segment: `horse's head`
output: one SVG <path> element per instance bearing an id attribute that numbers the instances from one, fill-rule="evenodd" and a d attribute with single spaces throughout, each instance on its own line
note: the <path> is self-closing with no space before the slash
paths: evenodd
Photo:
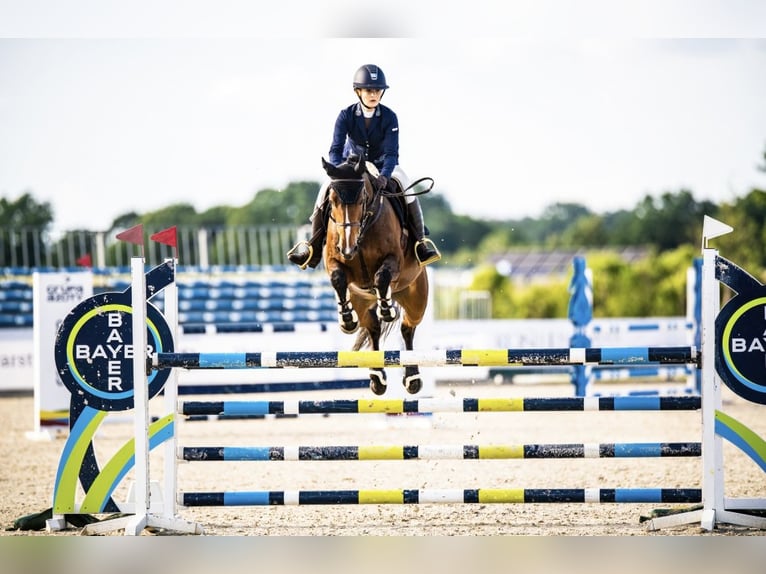
<path id="1" fill-rule="evenodd" d="M 328 245 L 334 248 L 345 261 L 353 260 L 359 249 L 359 240 L 372 214 L 371 207 L 374 191 L 363 158 L 355 159 L 351 159 L 337 166 L 322 160 L 323 167 L 331 180 L 328 191 L 328 196 L 330 227 L 328 231 Z"/>

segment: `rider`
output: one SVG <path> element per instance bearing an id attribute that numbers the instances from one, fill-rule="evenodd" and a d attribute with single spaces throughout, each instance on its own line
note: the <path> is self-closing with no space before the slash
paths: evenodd
<path id="1" fill-rule="evenodd" d="M 375 65 L 364 65 L 355 72 L 352 86 L 360 102 L 341 110 L 336 120 L 329 155 L 330 162 L 337 166 L 351 155 L 364 156 L 380 171 L 375 183 L 382 188 L 386 187 L 392 177 L 404 191 L 409 184 L 407 176 L 398 164 L 399 154 L 399 130 L 397 116 L 392 110 L 380 103 L 385 90 L 389 88 L 383 71 Z M 308 266 L 314 268 L 320 262 L 325 234 L 324 206 L 330 181 L 326 181 L 320 189 L 310 220 L 312 224 L 312 238 L 308 241 L 300 241 L 287 254 L 288 260 L 304 269 Z M 417 196 L 407 194 L 406 199 L 409 223 L 415 237 L 415 254 L 421 266 L 437 261 L 442 257 L 432 241 L 426 237 L 422 211 Z"/>

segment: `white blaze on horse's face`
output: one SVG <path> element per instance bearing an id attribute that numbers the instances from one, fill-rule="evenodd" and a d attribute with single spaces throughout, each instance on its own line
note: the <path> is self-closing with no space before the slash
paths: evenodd
<path id="1" fill-rule="evenodd" d="M 334 224 L 335 232 L 334 242 L 338 253 L 346 260 L 351 260 L 356 256 L 358 249 L 357 239 L 358 239 L 364 209 L 361 204 L 344 204 L 338 194 L 334 189 L 331 193 L 330 200 L 332 207 L 331 219 Z"/>
<path id="2" fill-rule="evenodd" d="M 344 204 L 343 208 L 344 214 L 344 242 L 345 248 L 343 252 L 344 256 L 351 255 L 350 251 L 352 248 L 352 229 L 349 210 L 349 206 Z"/>

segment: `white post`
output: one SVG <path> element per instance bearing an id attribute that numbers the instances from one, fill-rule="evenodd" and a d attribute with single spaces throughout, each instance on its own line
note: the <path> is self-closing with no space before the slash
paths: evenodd
<path id="1" fill-rule="evenodd" d="M 135 463 L 134 467 L 135 479 L 134 493 L 135 497 L 135 517 L 125 525 L 125 535 L 139 535 L 147 525 L 150 505 L 149 433 L 148 384 L 146 372 L 147 341 L 146 328 L 146 281 L 144 271 L 144 258 L 134 256 L 131 260 L 132 316 L 133 387 L 134 403 L 134 449 Z"/>
<path id="2" fill-rule="evenodd" d="M 102 269 L 106 268 L 106 257 L 105 236 L 105 232 L 97 232 L 95 239 L 96 263 L 96 267 Z"/>
<path id="3" fill-rule="evenodd" d="M 200 269 L 206 270 L 209 266 L 208 239 L 207 228 L 200 228 L 198 232 L 197 242 L 198 252 L 198 264 Z"/>
<path id="4" fill-rule="evenodd" d="M 716 510 L 723 510 L 723 464 L 721 438 L 715 434 L 715 411 L 721 407 L 721 397 L 720 380 L 715 373 L 715 319 L 719 311 L 720 303 L 720 287 L 715 276 L 717 250 L 705 248 L 703 252 L 703 260 L 701 294 L 702 300 L 701 334 L 702 356 L 702 471 L 702 488 L 703 510 L 700 526 L 707 530 L 714 530 L 716 522 Z"/>
<path id="5" fill-rule="evenodd" d="M 172 369 L 164 387 L 164 413 L 173 413 L 173 436 L 164 443 L 164 451 L 163 506 L 163 516 L 168 519 L 174 518 L 177 510 L 176 496 L 177 482 L 177 461 L 178 425 L 177 407 L 178 387 L 178 369 Z M 164 290 L 164 315 L 168 326 L 171 332 L 174 348 L 178 352 L 177 347 L 179 343 L 178 294 L 176 279 L 176 270 L 177 260 L 172 260 L 173 270 L 173 281 Z"/>
<path id="6" fill-rule="evenodd" d="M 701 350 L 701 374 L 702 486 L 702 496 L 703 508 L 654 518 L 647 522 L 647 529 L 651 530 L 697 523 L 707 530 L 715 529 L 716 522 L 716 509 L 723 509 L 718 500 L 723 496 L 723 485 L 721 439 L 715 434 L 715 411 L 720 405 L 720 382 L 715 373 L 715 321 L 720 305 L 720 288 L 715 274 L 716 250 L 704 248 L 701 283 Z"/>

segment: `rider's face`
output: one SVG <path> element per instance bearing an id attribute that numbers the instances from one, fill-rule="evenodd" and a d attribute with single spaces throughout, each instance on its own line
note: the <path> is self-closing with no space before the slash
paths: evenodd
<path id="1" fill-rule="evenodd" d="M 363 105 L 368 108 L 375 108 L 379 103 L 382 97 L 383 93 L 383 89 L 373 89 L 363 88 L 356 91 L 361 99 Z"/>

